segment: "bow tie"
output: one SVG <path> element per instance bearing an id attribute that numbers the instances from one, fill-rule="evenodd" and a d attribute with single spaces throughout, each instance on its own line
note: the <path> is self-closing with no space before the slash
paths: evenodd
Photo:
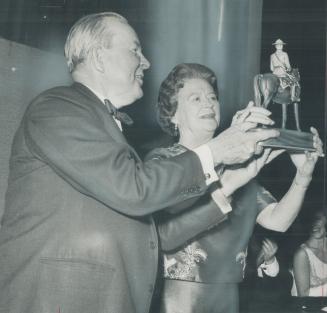
<path id="1" fill-rule="evenodd" d="M 127 113 L 121 112 L 115 107 L 113 105 L 108 99 L 105 99 L 104 102 L 105 105 L 110 115 L 111 115 L 117 120 L 129 126 L 133 125 L 133 121 Z"/>

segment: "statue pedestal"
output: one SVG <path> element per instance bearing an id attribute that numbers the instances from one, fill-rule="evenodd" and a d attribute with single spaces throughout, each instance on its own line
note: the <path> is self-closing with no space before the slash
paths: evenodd
<path id="1" fill-rule="evenodd" d="M 285 149 L 289 151 L 296 152 L 300 152 L 307 151 L 312 152 L 316 151 L 313 145 L 313 134 L 311 133 L 304 132 L 285 129 L 277 129 L 280 133 L 279 137 L 266 140 L 262 142 L 263 147 L 268 147 L 280 149 Z"/>

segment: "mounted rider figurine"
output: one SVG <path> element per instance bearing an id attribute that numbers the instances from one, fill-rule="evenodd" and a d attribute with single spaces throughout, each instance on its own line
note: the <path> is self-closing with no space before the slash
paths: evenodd
<path id="1" fill-rule="evenodd" d="M 298 79 L 294 74 L 290 64 L 289 59 L 287 52 L 283 51 L 283 46 L 287 44 L 280 39 L 278 39 L 271 45 L 275 45 L 276 51 L 270 57 L 270 68 L 273 74 L 277 76 L 280 80 L 280 87 L 283 89 L 290 87 L 291 93 L 291 98 L 292 102 L 300 102 L 299 95 L 300 94 L 299 89 L 300 87 Z"/>
<path id="2" fill-rule="evenodd" d="M 278 128 L 280 132 L 280 136 L 271 140 L 263 142 L 264 147 L 280 148 L 292 151 L 316 151 L 313 140 L 313 133 L 306 132 L 302 132 L 300 125 L 299 106 L 301 89 L 300 84 L 300 76 L 297 68 L 292 69 L 289 61 L 288 54 L 282 50 L 285 43 L 281 39 L 277 39 L 273 44 L 277 50 L 270 57 L 270 68 L 272 72 L 259 74 L 255 75 L 253 80 L 254 94 L 254 101 L 256 106 L 260 107 L 267 108 L 271 105 L 281 105 L 282 109 L 281 122 L 279 126 L 279 118 L 274 126 Z M 294 110 L 294 117 L 296 130 L 289 128 L 291 123 L 287 123 L 288 115 L 288 111 L 287 106 L 292 105 Z"/>
<path id="3" fill-rule="evenodd" d="M 285 44 L 281 39 L 277 39 L 273 44 L 277 51 L 270 56 L 270 66 L 272 73 L 257 74 L 254 78 L 254 95 L 255 105 L 266 108 L 271 104 L 278 104 L 282 105 L 282 120 L 281 127 L 286 129 L 287 115 L 287 106 L 292 104 L 294 108 L 294 112 L 296 127 L 297 131 L 301 131 L 299 119 L 299 107 L 301 87 L 299 82 L 300 78 L 299 72 L 297 68 L 292 69 L 289 61 L 288 54 L 282 50 Z"/>

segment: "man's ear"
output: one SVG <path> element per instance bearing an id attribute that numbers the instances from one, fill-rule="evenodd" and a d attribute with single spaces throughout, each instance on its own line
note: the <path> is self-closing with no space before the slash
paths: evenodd
<path id="1" fill-rule="evenodd" d="M 92 63 L 95 69 L 100 72 L 103 73 L 104 73 L 105 69 L 104 68 L 104 64 L 102 56 L 102 48 L 100 47 L 96 47 L 92 49 L 91 53 L 91 57 Z"/>

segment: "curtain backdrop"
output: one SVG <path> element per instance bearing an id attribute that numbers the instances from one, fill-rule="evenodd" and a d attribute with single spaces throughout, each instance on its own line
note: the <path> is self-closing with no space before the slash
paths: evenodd
<path id="1" fill-rule="evenodd" d="M 58 85 L 63 85 L 71 83 L 63 56 L 60 56 L 6 40 L 0 38 L 0 136 L 0 219 L 3 212 L 9 167 L 9 162 L 12 140 L 28 103 L 39 93 L 51 87 Z"/>
<path id="2" fill-rule="evenodd" d="M 197 62 L 207 65 L 215 71 L 218 77 L 223 120 L 229 121 L 235 111 L 245 106 L 248 101 L 253 98 L 252 84 L 253 76 L 259 72 L 262 0 L 167 0 L 163 1 L 145 0 L 119 0 L 114 6 L 112 1 L 103 1 L 98 11 L 111 10 L 116 11 L 126 16 L 139 35 L 145 54 L 152 64 L 145 77 L 144 92 L 146 96 L 131 108 L 140 126 L 130 130 L 131 139 L 133 143 L 133 136 L 137 138 L 134 142 L 138 147 L 148 139 L 159 141 L 157 134 L 152 131 L 156 128 L 155 105 L 160 83 L 175 65 L 182 62 Z M 9 41 L 0 39 L 0 48 L 1 91 L 0 112 L 1 129 L 0 142 L 0 216 L 3 208 L 5 191 L 7 186 L 8 164 L 11 142 L 26 105 L 36 94 L 49 87 L 70 83 L 63 57 Z M 28 38 L 33 34 L 18 28 L 17 34 L 25 34 L 23 38 Z M 44 32 L 44 37 L 48 43 L 54 39 L 50 33 Z M 17 6 L 25 1 L 13 1 Z M 34 42 L 43 42 L 39 38 L 34 38 Z M 34 26 L 22 23 L 26 28 Z M 66 32 L 62 36 L 62 47 Z M 45 41 L 41 46 L 47 46 Z"/>
<path id="3" fill-rule="evenodd" d="M 175 65 L 182 62 L 197 62 L 208 66 L 214 70 L 218 77 L 220 96 L 224 121 L 229 120 L 235 111 L 245 106 L 249 100 L 253 98 L 253 76 L 259 72 L 261 39 L 261 28 L 262 0 L 175 0 L 156 1 L 147 0 L 144 6 L 143 18 L 135 17 L 135 11 L 128 17 L 136 26 L 141 38 L 145 53 L 152 64 L 146 75 L 145 88 L 145 97 L 143 101 L 147 107 L 146 111 L 153 116 L 149 119 L 154 121 L 154 108 L 160 83 Z"/>

